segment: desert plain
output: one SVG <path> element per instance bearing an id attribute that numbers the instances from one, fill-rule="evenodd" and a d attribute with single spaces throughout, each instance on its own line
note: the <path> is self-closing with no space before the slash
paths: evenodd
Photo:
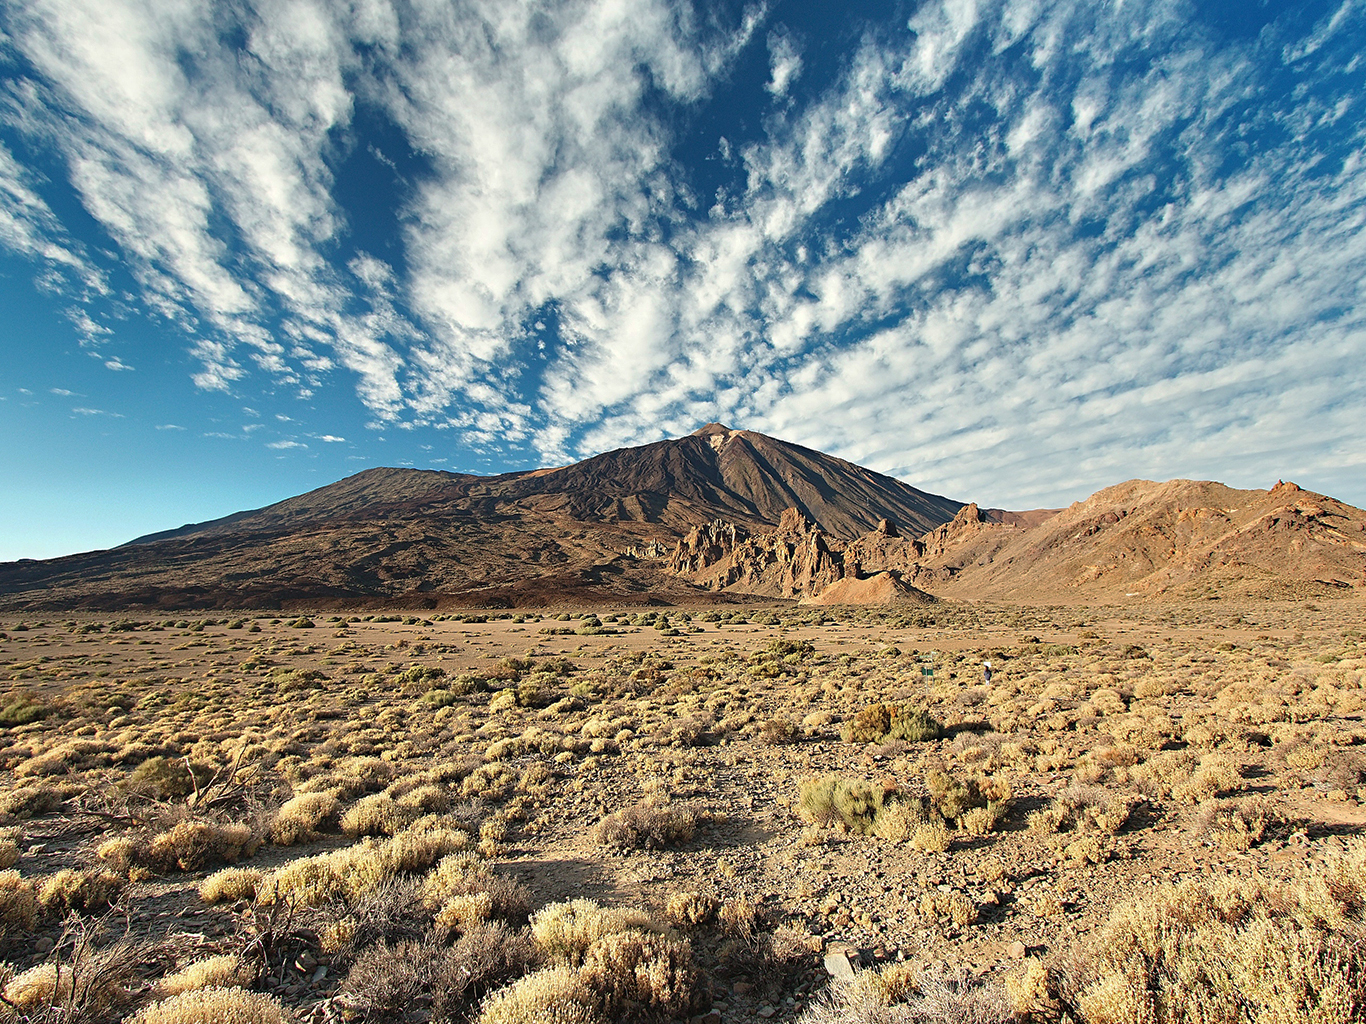
<path id="1" fill-rule="evenodd" d="M 1036 606 L 944 601 L 892 608 L 804 607 L 791 602 L 464 611 L 12 612 L 0 620 L 0 950 L 5 1020 L 86 1021 L 706 1021 L 1268 1021 L 1361 1019 L 1366 867 L 1366 601 Z"/>

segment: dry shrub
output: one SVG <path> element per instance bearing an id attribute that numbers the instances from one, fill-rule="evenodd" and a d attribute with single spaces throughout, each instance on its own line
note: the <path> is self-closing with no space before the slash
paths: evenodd
<path id="1" fill-rule="evenodd" d="M 203 988 L 184 992 L 146 1006 L 130 1019 L 128 1024 L 288 1024 L 290 1018 L 284 1008 L 272 997 L 264 994 L 247 992 L 240 988 Z"/>
<path id="2" fill-rule="evenodd" d="M 348 965 L 354 962 L 359 953 L 381 941 L 393 946 L 428 939 L 427 916 L 419 898 L 419 886 L 415 880 L 401 877 L 388 879 L 361 894 L 346 906 L 344 917 L 326 924 L 320 932 L 320 944 L 332 957 L 333 969 L 339 973 Z"/>
<path id="3" fill-rule="evenodd" d="M 507 798 L 519 781 L 519 777 L 513 769 L 501 761 L 495 761 L 478 767 L 462 781 L 460 791 L 462 799 L 478 798 L 490 802 L 499 802 Z"/>
<path id="4" fill-rule="evenodd" d="M 852 832 L 866 834 L 873 831 L 875 820 L 890 797 L 896 794 L 896 787 L 889 782 L 877 783 L 837 776 L 825 776 L 800 783 L 799 804 L 803 818 L 818 824 L 839 825 Z"/>
<path id="5" fill-rule="evenodd" d="M 408 826 L 418 815 L 416 811 L 402 805 L 387 793 L 377 793 L 363 798 L 350 807 L 341 818 L 341 829 L 348 837 L 355 838 L 363 836 L 393 836 Z"/>
<path id="6" fill-rule="evenodd" d="M 339 810 L 339 802 L 334 794 L 326 792 L 297 794 L 280 807 L 270 828 L 271 842 L 281 846 L 291 846 L 317 839 L 323 826 L 335 820 Z"/>
<path id="7" fill-rule="evenodd" d="M 119 895 L 128 882 L 124 877 L 106 869 L 91 868 L 82 870 L 63 869 L 44 880 L 38 893 L 38 901 L 44 913 L 58 918 L 70 911 L 93 913 L 105 911 Z"/>
<path id="8" fill-rule="evenodd" d="M 922 852 L 944 852 L 949 849 L 952 841 L 947 825 L 940 819 L 934 818 L 919 823 L 914 827 L 909 839 L 909 844 L 912 848 Z"/>
<path id="9" fill-rule="evenodd" d="M 228 867 L 215 872 L 202 881 L 198 889 L 200 897 L 205 903 L 212 904 L 255 899 L 264 875 L 258 869 Z"/>
<path id="10" fill-rule="evenodd" d="M 599 998 L 609 1019 L 622 1019 L 628 1011 L 637 1008 L 670 1017 L 678 1017 L 696 1001 L 698 976 L 693 964 L 691 947 L 686 939 L 652 932 L 629 931 L 606 935 L 594 942 L 586 952 L 580 975 Z"/>
<path id="11" fill-rule="evenodd" d="M 20 855 L 20 849 L 18 844 L 15 840 L 8 838 L 0 839 L 0 870 L 10 869 L 18 862 Z"/>
<path id="12" fill-rule="evenodd" d="M 931 771 L 926 777 L 926 785 L 933 806 L 945 820 L 962 822 L 970 811 L 979 810 L 985 813 L 975 817 L 971 826 L 980 834 L 990 831 L 1009 808 L 1012 792 L 1009 782 L 1003 778 L 976 773 L 963 780 L 956 779 L 941 771 Z"/>
<path id="13" fill-rule="evenodd" d="M 112 869 L 122 874 L 128 874 L 142 855 L 144 846 L 129 836 L 119 836 L 107 840 L 100 844 L 96 851 L 97 858 L 105 862 Z"/>
<path id="14" fill-rule="evenodd" d="M 606 935 L 630 931 L 666 932 L 668 928 L 660 924 L 643 911 L 624 908 L 603 908 L 588 900 L 580 899 L 547 905 L 533 915 L 530 920 L 531 934 L 539 949 L 552 961 L 578 967 L 590 946 Z"/>
<path id="15" fill-rule="evenodd" d="M 719 901 L 711 894 L 692 891 L 680 891 L 674 893 L 668 898 L 665 909 L 666 918 L 671 925 L 681 928 L 697 928 L 709 923 L 715 916 L 720 905 Z"/>
<path id="16" fill-rule="evenodd" d="M 402 942 L 392 947 L 382 940 L 368 947 L 359 955 L 343 983 L 343 991 L 373 1018 L 383 1020 L 401 1019 L 417 998 L 431 996 L 433 1019 L 450 1019 L 463 1002 L 480 996 L 499 983 L 522 974 L 531 961 L 534 951 L 529 940 L 500 923 L 478 925 L 449 948 L 430 939 Z"/>
<path id="17" fill-rule="evenodd" d="M 475 924 L 468 928 L 450 949 L 448 975 L 453 986 L 463 998 L 480 995 L 498 983 L 522 975 L 528 967 L 536 962 L 538 952 L 525 931 L 514 931 L 501 921 Z"/>
<path id="18" fill-rule="evenodd" d="M 604 1018 L 596 1011 L 594 998 L 576 970 L 559 967 L 539 971 L 522 978 L 507 987 L 488 996 L 482 1004 L 477 1024 L 604 1024 Z"/>
<path id="19" fill-rule="evenodd" d="M 906 705 L 894 705 L 884 703 L 873 705 L 858 712 L 845 725 L 841 732 L 841 737 L 845 742 L 862 743 L 884 743 L 895 740 L 914 742 L 938 739 L 943 733 L 942 727 L 926 710 Z"/>
<path id="20" fill-rule="evenodd" d="M 123 789 L 130 795 L 158 801 L 167 801 L 187 797 L 196 791 L 196 786 L 204 786 L 213 776 L 213 770 L 206 765 L 190 763 L 180 758 L 170 758 L 158 755 L 150 758 L 138 765 L 123 784 Z"/>
<path id="21" fill-rule="evenodd" d="M 261 837 L 249 826 L 238 824 L 228 824 L 199 820 L 187 820 L 179 823 L 168 831 L 154 836 L 139 859 L 154 871 L 165 872 L 177 869 L 184 871 L 195 871 L 218 864 L 230 864 L 254 854 L 261 844 Z"/>
<path id="22" fill-rule="evenodd" d="M 966 927 L 976 922 L 978 918 L 978 906 L 963 893 L 954 891 L 945 892 L 936 889 L 923 894 L 918 902 L 917 908 L 921 916 L 933 921 L 947 920 L 959 927 Z"/>
<path id="23" fill-rule="evenodd" d="M 1031 956 L 1019 970 L 1008 974 L 1003 979 L 1013 1015 L 1016 1020 L 1048 1020 L 1056 1018 L 1060 1009 L 1046 968 L 1042 961 Z"/>
<path id="24" fill-rule="evenodd" d="M 50 784 L 18 787 L 0 796 L 0 819 L 26 819 L 55 810 L 63 804 L 65 798 L 62 792 L 57 786 Z"/>
<path id="25" fill-rule="evenodd" d="M 466 917 L 476 920 L 499 918 L 517 922 L 524 921 L 530 909 L 531 899 L 529 891 L 517 880 L 493 871 L 483 862 L 468 854 L 458 853 L 444 857 L 422 883 L 422 900 L 429 908 L 441 907 L 443 914 L 452 919 L 440 923 L 455 924 Z"/>
<path id="26" fill-rule="evenodd" d="M 1366 999 L 1366 841 L 1355 840 L 1346 851 L 1292 882 L 1282 883 L 1259 877 L 1247 880 L 1192 880 L 1119 906 L 1091 945 L 1075 954 L 1072 967 L 1062 980 L 1061 995 L 1076 1017 L 1088 1024 L 1117 1024 L 1140 1020 L 1161 1024 L 1198 1020 L 1211 1024 L 1243 1024 L 1266 1021 L 1355 1021 Z"/>
<path id="27" fill-rule="evenodd" d="M 67 951 L 67 958 L 39 964 L 8 980 L 3 989 L 3 999 L 24 1015 L 20 1020 L 76 1022 L 109 1019 L 128 1000 L 127 986 L 133 979 L 139 958 L 136 947 L 124 939 L 98 950 L 92 940 L 92 930 L 82 925 L 73 925 L 64 930 L 58 942 L 58 949 Z"/>
<path id="28" fill-rule="evenodd" d="M 317 907 L 331 900 L 354 901 L 401 873 L 429 870 L 440 858 L 469 848 L 469 836 L 465 832 L 442 827 L 424 828 L 421 821 L 386 842 L 367 838 L 352 846 L 311 857 L 297 859 L 283 866 L 261 882 L 258 899 L 266 903 L 282 902 L 297 906 Z"/>
<path id="29" fill-rule="evenodd" d="M 433 784 L 424 784 L 413 789 L 399 798 L 400 806 L 415 815 L 442 813 L 449 809 L 451 803 L 450 792 L 444 787 Z"/>
<path id="30" fill-rule="evenodd" d="M 1102 787 L 1072 786 L 1055 797 L 1048 807 L 1029 815 L 1028 824 L 1030 831 L 1041 833 L 1067 831 L 1095 830 L 1108 835 L 1116 834 L 1127 822 L 1133 810 L 1140 801 L 1137 796 L 1125 794 L 1115 794 Z"/>
<path id="31" fill-rule="evenodd" d="M 658 806 L 643 802 L 608 815 L 593 829 L 593 838 L 609 849 L 617 851 L 647 849 L 661 849 L 690 841 L 695 833 L 699 818 L 699 812 L 691 806 L 666 804 Z"/>
<path id="32" fill-rule="evenodd" d="M 766 745 L 785 745 L 795 742 L 800 735 L 800 728 L 789 719 L 778 717 L 765 722 L 759 729 L 757 740 Z"/>
<path id="33" fill-rule="evenodd" d="M 1171 797 L 1173 787 L 1180 785 L 1190 778 L 1196 763 L 1195 754 L 1184 750 L 1161 753 L 1132 768 L 1129 773 L 1129 778 L 1148 795 L 1155 798 Z"/>
<path id="34" fill-rule="evenodd" d="M 927 822 L 926 812 L 919 800 L 898 800 L 892 803 L 885 804 L 873 819 L 871 832 L 879 838 L 892 842 L 909 842 L 916 829 Z"/>
<path id="35" fill-rule="evenodd" d="M 38 899 L 33 882 L 21 877 L 17 870 L 0 871 L 0 937 L 13 930 L 30 931 L 35 927 L 38 909 Z"/>
<path id="36" fill-rule="evenodd" d="M 830 986 L 817 997 L 799 1020 L 799 1024 L 930 1024 L 937 1021 L 946 1024 L 1005 1024 L 1013 1019 L 1009 997 L 997 982 L 980 983 L 964 978 L 948 978 L 941 974 L 911 973 L 904 965 L 894 964 L 879 972 L 863 972 L 850 984 Z"/>
<path id="37" fill-rule="evenodd" d="M 184 992 L 209 988 L 249 988 L 255 980 L 255 972 L 232 955 L 219 955 L 195 962 L 176 972 L 161 979 L 156 986 L 157 995 L 163 998 L 178 995 Z"/>
<path id="38" fill-rule="evenodd" d="M 1212 754 L 1203 758 L 1195 772 L 1189 779 L 1172 786 L 1170 796 L 1179 801 L 1195 804 L 1241 789 L 1243 785 L 1243 779 L 1235 764 L 1226 755 Z"/>

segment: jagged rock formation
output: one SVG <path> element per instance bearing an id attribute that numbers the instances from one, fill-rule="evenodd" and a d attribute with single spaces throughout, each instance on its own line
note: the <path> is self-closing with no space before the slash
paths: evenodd
<path id="1" fill-rule="evenodd" d="M 851 543 L 832 536 L 791 507 L 782 514 L 777 530 L 754 535 L 733 523 L 715 521 L 695 528 L 679 541 L 669 563 L 670 570 L 712 591 L 730 591 L 753 595 L 811 600 L 832 592 L 844 598 L 824 603 L 885 603 L 903 595 L 920 601 L 929 597 L 904 581 L 902 569 L 914 569 L 920 542 L 903 540 L 890 520 L 883 518 L 874 530 Z M 849 585 L 871 572 L 884 578 L 877 587 L 860 589 Z"/>

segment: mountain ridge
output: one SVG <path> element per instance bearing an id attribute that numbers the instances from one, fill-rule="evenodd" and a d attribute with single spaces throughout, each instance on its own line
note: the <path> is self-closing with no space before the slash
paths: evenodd
<path id="1" fill-rule="evenodd" d="M 789 506 L 833 531 L 856 534 L 889 517 L 915 533 L 949 520 L 962 504 L 837 458 L 755 432 L 710 424 L 685 437 L 606 452 L 566 466 L 485 476 L 428 470 L 377 467 L 264 507 L 140 537 L 116 548 L 36 562 L 0 564 L 0 604 L 38 606 L 226 606 L 247 601 L 367 601 L 559 601 L 565 594 L 597 593 L 628 599 L 687 599 L 694 588 L 664 571 L 661 562 L 628 553 L 672 544 L 694 524 L 725 516 L 755 531 L 775 527 Z"/>
<path id="2" fill-rule="evenodd" d="M 1269 490 L 1240 490 L 1212 481 L 1125 481 L 1062 509 L 1011 511 L 958 502 L 793 443 L 714 423 L 684 437 L 606 452 L 569 465 L 489 476 L 402 468 L 374 468 L 264 507 L 141 537 L 114 549 L 0 565 L 0 608 L 63 608 L 349 606 L 530 606 L 563 603 L 669 603 L 764 599 L 891 602 L 943 599 L 1069 602 L 1226 598 L 1316 598 L 1366 594 L 1366 511 L 1281 481 Z"/>

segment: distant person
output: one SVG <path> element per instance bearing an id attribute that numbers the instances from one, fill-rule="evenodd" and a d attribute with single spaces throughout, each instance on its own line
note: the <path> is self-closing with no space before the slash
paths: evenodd
<path id="1" fill-rule="evenodd" d="M 992 667 L 990 661 L 988 660 L 983 662 L 983 673 L 984 683 L 988 685 L 992 682 Z"/>

